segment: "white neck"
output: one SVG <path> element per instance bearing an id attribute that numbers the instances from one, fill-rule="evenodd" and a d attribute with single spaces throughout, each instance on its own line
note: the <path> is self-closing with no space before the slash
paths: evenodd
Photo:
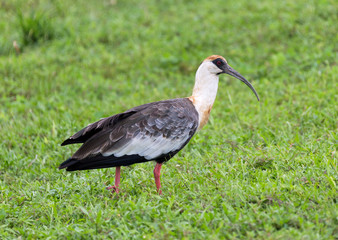
<path id="1" fill-rule="evenodd" d="M 210 72 L 210 67 L 212 63 L 205 62 L 200 65 L 196 73 L 195 83 L 192 96 L 189 98 L 193 103 L 195 107 L 199 114 L 199 125 L 198 129 L 200 129 L 207 123 L 211 109 L 215 100 L 217 92 L 218 86 L 219 76 L 215 74 Z"/>

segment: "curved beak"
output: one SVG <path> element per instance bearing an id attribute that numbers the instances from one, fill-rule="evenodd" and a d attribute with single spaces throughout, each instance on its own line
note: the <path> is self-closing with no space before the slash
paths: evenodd
<path id="1" fill-rule="evenodd" d="M 229 74 L 230 75 L 240 80 L 246 84 L 254 93 L 256 96 L 258 101 L 260 100 L 258 95 L 256 91 L 253 86 L 252 86 L 250 82 L 249 82 L 239 73 L 231 67 L 228 65 L 223 69 L 223 73 Z"/>

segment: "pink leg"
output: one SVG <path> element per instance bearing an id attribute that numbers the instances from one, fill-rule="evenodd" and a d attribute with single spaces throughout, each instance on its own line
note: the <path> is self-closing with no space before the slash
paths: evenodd
<path id="1" fill-rule="evenodd" d="M 157 192 L 160 194 L 158 195 L 162 195 L 161 185 L 160 180 L 160 173 L 162 165 L 162 163 L 157 163 L 154 170 L 155 184 L 156 182 Z"/>
<path id="2" fill-rule="evenodd" d="M 117 167 L 116 168 L 115 181 L 115 185 L 110 187 L 107 187 L 108 190 L 113 189 L 112 192 L 112 193 L 117 192 L 115 193 L 119 193 L 119 189 L 118 189 L 120 182 L 120 173 L 121 167 L 119 166 Z"/>

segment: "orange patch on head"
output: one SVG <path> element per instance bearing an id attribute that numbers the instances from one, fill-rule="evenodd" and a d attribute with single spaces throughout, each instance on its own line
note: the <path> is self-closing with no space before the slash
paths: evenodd
<path id="1" fill-rule="evenodd" d="M 219 55 L 212 55 L 208 57 L 203 61 L 212 61 L 218 58 L 220 58 L 224 60 L 226 62 L 227 62 L 225 58 Z"/>

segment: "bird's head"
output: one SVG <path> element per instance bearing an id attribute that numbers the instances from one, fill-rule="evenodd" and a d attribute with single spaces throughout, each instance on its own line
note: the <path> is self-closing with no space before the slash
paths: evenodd
<path id="1" fill-rule="evenodd" d="M 251 83 L 246 80 L 242 75 L 235 70 L 229 65 L 224 57 L 217 55 L 213 55 L 208 57 L 204 60 L 202 64 L 205 65 L 210 73 L 211 74 L 219 75 L 225 73 L 230 75 L 238 79 L 246 84 L 254 93 L 259 101 L 259 98 L 257 93 Z"/>

